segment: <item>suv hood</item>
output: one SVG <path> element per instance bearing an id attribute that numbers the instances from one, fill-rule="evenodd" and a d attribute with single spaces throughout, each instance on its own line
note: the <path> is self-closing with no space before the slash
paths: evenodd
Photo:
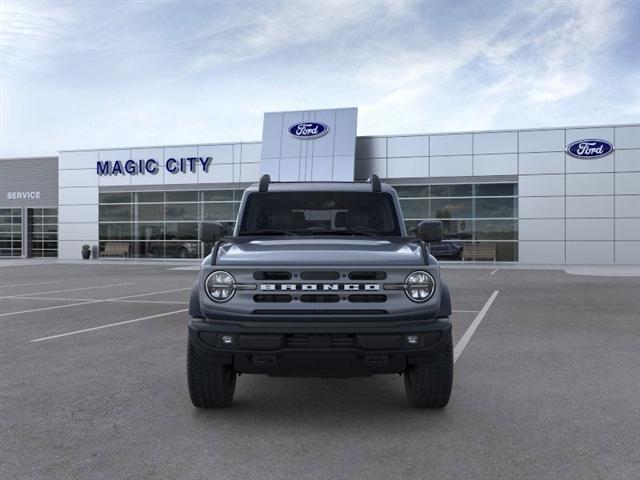
<path id="1" fill-rule="evenodd" d="M 414 265 L 424 264 L 421 248 L 417 242 L 404 239 L 395 240 L 354 238 L 263 239 L 236 239 L 232 242 L 221 245 L 218 252 L 216 264 L 232 266 L 302 265 L 309 266 L 315 265 L 322 266 L 349 265 L 375 266 L 382 265 Z"/>

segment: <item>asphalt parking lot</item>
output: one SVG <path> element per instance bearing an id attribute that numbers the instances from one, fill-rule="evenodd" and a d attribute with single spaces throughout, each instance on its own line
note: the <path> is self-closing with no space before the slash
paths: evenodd
<path id="1" fill-rule="evenodd" d="M 52 264 L 14 265 L 0 267 L 0 477 L 4 479 L 228 479 L 399 479 L 446 478 L 469 479 L 638 479 L 640 461 L 640 277 L 573 276 L 559 270 L 444 269 L 454 300 L 453 324 L 457 358 L 450 406 L 440 411 L 415 410 L 407 405 L 399 375 L 344 380 L 284 379 L 247 375 L 239 377 L 234 405 L 227 410 L 201 411 L 192 408 L 187 391 L 185 365 L 188 291 L 196 272 L 174 270 L 165 265 Z"/>

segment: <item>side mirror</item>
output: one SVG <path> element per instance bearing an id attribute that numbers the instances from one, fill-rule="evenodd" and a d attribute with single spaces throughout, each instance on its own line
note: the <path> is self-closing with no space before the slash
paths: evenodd
<path id="1" fill-rule="evenodd" d="M 423 241 L 427 243 L 436 242 L 441 242 L 443 238 L 443 223 L 440 221 L 423 221 L 418 224 L 416 229 L 417 237 Z"/>
<path id="2" fill-rule="evenodd" d="M 216 242 L 219 238 L 224 237 L 225 227 L 222 223 L 216 222 L 201 222 L 199 226 L 199 240 L 206 242 Z"/>

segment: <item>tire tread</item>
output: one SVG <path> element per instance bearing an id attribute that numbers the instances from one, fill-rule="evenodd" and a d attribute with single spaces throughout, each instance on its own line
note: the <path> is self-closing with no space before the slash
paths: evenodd
<path id="1" fill-rule="evenodd" d="M 418 362 L 410 367 L 403 373 L 405 389 L 408 401 L 413 407 L 434 409 L 437 408 L 443 408 L 448 404 L 451 394 L 453 374 L 453 351 L 452 342 L 448 342 L 441 356 L 434 360 Z"/>
<path id="2" fill-rule="evenodd" d="M 189 341 L 187 355 L 187 371 L 189 392 L 193 405 L 198 408 L 219 408 L 231 405 L 234 395 L 236 380 L 236 374 L 230 365 L 226 365 L 211 359 L 207 360 L 198 355 L 191 341 Z"/>

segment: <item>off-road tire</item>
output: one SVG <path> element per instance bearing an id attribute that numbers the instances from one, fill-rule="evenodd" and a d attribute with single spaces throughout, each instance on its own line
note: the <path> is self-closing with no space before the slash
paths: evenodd
<path id="1" fill-rule="evenodd" d="M 406 396 L 408 401 L 412 406 L 420 408 L 429 408 L 433 409 L 445 407 L 449 401 L 452 387 L 453 373 L 453 348 L 450 341 L 438 359 L 434 359 L 424 360 L 412 365 L 403 373 Z"/>
<path id="2" fill-rule="evenodd" d="M 226 365 L 218 362 L 212 359 L 205 359 L 198 355 L 191 341 L 188 342 L 187 363 L 187 368 L 188 384 L 191 401 L 195 407 L 202 408 L 216 408 L 227 407 L 231 405 L 235 389 L 236 381 L 237 376 L 231 365 Z"/>

